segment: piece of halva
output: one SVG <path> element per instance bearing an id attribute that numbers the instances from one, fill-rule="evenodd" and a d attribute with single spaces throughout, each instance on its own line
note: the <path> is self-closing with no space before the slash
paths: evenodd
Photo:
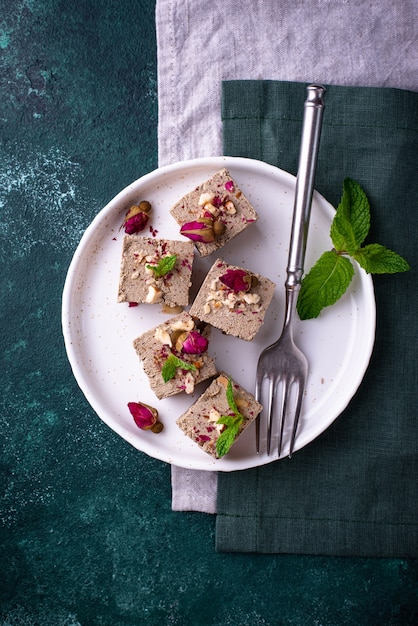
<path id="1" fill-rule="evenodd" d="M 218 439 L 228 426 L 217 422 L 225 416 L 235 417 L 231 413 L 231 408 L 227 394 L 228 384 L 230 380 L 235 404 L 243 419 L 233 440 L 232 445 L 243 432 L 255 419 L 262 409 L 262 405 L 256 401 L 254 397 L 230 377 L 222 372 L 190 408 L 181 416 L 177 420 L 177 424 L 185 434 L 189 437 L 207 453 L 216 458 L 222 456 L 217 448 Z"/>
<path id="2" fill-rule="evenodd" d="M 161 399 L 183 392 L 190 394 L 194 391 L 195 385 L 216 375 L 217 373 L 214 361 L 208 353 L 210 327 L 194 319 L 186 312 L 182 312 L 157 326 L 149 330 L 133 341 L 133 345 L 142 363 L 144 371 L 148 378 L 150 386 L 157 397 Z"/>
<path id="3" fill-rule="evenodd" d="M 274 293 L 275 285 L 271 280 L 261 275 L 237 266 L 228 264 L 221 259 L 217 259 L 212 266 L 202 284 L 190 309 L 191 315 L 217 328 L 226 334 L 250 341 L 254 338 L 263 323 L 266 312 Z"/>
<path id="4" fill-rule="evenodd" d="M 189 305 L 189 294 L 194 253 L 194 247 L 192 242 L 152 238 L 147 238 L 140 235 L 124 235 L 118 295 L 118 302 L 147 303 L 147 304 L 162 303 L 170 307 Z"/>
<path id="5" fill-rule="evenodd" d="M 185 195 L 169 211 L 181 227 L 180 232 L 194 241 L 199 254 L 203 257 L 208 255 L 220 248 L 258 219 L 258 214 L 231 176 L 227 169 L 223 168 L 207 180 Z"/>

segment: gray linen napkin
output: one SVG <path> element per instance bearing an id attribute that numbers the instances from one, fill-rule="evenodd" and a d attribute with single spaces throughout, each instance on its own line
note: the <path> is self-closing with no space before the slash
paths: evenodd
<path id="1" fill-rule="evenodd" d="M 276 2 L 251 1 L 247 3 L 244 10 L 233 0 L 157 0 L 156 7 L 159 125 L 158 130 L 159 164 L 163 165 L 179 160 L 205 156 L 214 156 L 222 154 L 221 85 L 223 80 L 240 79 L 272 79 L 307 82 L 316 81 L 330 84 L 384 86 L 418 90 L 416 32 L 418 17 L 418 3 L 414 0 L 405 0 L 401 3 L 385 0 L 373 3 L 356 0 L 283 0 Z M 216 475 L 206 477 L 189 470 L 172 468 L 173 509 L 213 512 L 216 508 Z"/>
<path id="2" fill-rule="evenodd" d="M 418 214 L 415 209 L 418 195 L 418 93 L 396 89 L 328 86 L 315 187 L 336 205 L 340 197 L 342 180 L 348 176 L 358 181 L 366 191 L 371 204 L 371 232 L 367 242 L 379 242 L 405 255 L 413 270 L 399 275 L 374 277 L 377 313 L 376 340 L 371 363 L 360 388 L 344 412 L 324 434 L 294 456 L 257 469 L 219 475 L 216 540 L 217 550 L 224 551 L 394 557 L 418 557 L 418 423 L 416 419 L 418 367 L 416 358 L 418 294 L 416 288 Z M 268 81 L 231 81 L 223 84 L 224 151 L 226 155 L 253 157 L 271 163 L 296 174 L 299 144 L 294 138 L 300 136 L 305 86 L 299 83 Z"/>

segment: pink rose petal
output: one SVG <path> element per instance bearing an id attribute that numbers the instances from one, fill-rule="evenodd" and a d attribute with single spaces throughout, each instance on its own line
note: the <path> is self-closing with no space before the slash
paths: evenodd
<path id="1" fill-rule="evenodd" d="M 190 331 L 187 336 L 183 343 L 182 348 L 182 352 L 189 354 L 201 354 L 207 351 L 208 345 L 208 339 L 203 336 L 197 331 Z"/>

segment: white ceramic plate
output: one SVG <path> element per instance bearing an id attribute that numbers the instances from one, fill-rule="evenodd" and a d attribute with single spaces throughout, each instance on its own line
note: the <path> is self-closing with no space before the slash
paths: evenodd
<path id="1" fill-rule="evenodd" d="M 247 429 L 223 459 L 214 460 L 183 434 L 175 420 L 193 403 L 204 387 L 200 385 L 193 396 L 182 394 L 159 401 L 150 389 L 139 360 L 132 346 L 133 339 L 168 318 L 158 304 L 133 307 L 117 302 L 117 296 L 123 232 L 119 228 L 128 207 L 141 200 L 149 200 L 153 207 L 150 223 L 158 232 L 158 237 L 181 239 L 178 226 L 169 213 L 170 207 L 184 194 L 205 180 L 222 167 L 226 167 L 259 213 L 260 219 L 216 254 L 201 260 L 196 252 L 194 270 L 194 293 L 217 256 L 265 276 L 277 283 L 276 292 L 260 331 L 252 343 L 223 335 L 215 329 L 211 333 L 210 349 L 219 369 L 227 372 L 249 391 L 253 392 L 257 360 L 261 350 L 278 338 L 283 324 L 285 280 L 295 181 L 293 176 L 265 163 L 244 158 L 214 157 L 183 162 L 158 169 L 131 184 L 102 209 L 85 232 L 72 260 L 64 287 L 62 319 L 66 349 L 76 380 L 94 410 L 105 423 L 136 448 L 155 458 L 184 467 L 205 470 L 233 471 L 258 466 L 277 459 L 277 454 L 255 453 L 255 426 Z M 374 342 L 375 322 L 375 305 L 372 279 L 357 267 L 350 289 L 337 304 L 323 311 L 318 320 L 296 321 L 295 339 L 309 360 L 309 376 L 295 449 L 299 450 L 323 432 L 345 408 L 359 386 L 369 362 Z M 305 265 L 307 271 L 323 251 L 331 248 L 329 230 L 335 209 L 315 191 L 313 202 Z M 129 401 L 142 401 L 157 408 L 165 429 L 159 434 L 138 430 L 126 406 Z"/>

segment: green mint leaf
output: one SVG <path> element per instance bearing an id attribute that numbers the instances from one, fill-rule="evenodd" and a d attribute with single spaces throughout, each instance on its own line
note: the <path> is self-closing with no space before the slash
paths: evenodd
<path id="1" fill-rule="evenodd" d="M 228 405 L 234 415 L 222 415 L 216 423 L 227 425 L 220 435 L 216 443 L 216 446 L 218 457 L 221 457 L 228 453 L 230 448 L 234 442 L 244 418 L 238 409 L 234 398 L 232 382 L 229 377 L 226 392 L 226 394 Z"/>
<path id="2" fill-rule="evenodd" d="M 241 424 L 243 420 L 243 416 L 239 414 L 235 416 L 223 416 L 216 422 L 222 424 L 226 424 L 227 426 L 222 432 L 217 440 L 216 445 L 217 453 L 220 458 L 228 453 L 238 434 Z"/>
<path id="3" fill-rule="evenodd" d="M 378 274 L 403 272 L 409 270 L 410 267 L 406 260 L 395 252 L 379 244 L 369 244 L 362 248 L 359 248 L 352 256 L 367 273 Z"/>
<path id="4" fill-rule="evenodd" d="M 229 377 L 228 381 L 226 393 L 227 402 L 229 407 L 234 414 L 235 415 L 240 415 L 239 411 L 236 404 L 233 393 L 232 381 Z"/>
<path id="5" fill-rule="evenodd" d="M 360 247 L 369 232 L 370 224 L 370 209 L 369 202 L 365 193 L 358 183 L 350 178 L 345 178 L 343 185 L 343 194 L 332 223 L 330 233 L 333 244 L 335 248 L 338 252 L 346 252 L 351 256 Z"/>
<path id="6" fill-rule="evenodd" d="M 303 278 L 297 304 L 297 309 L 300 319 L 304 320 L 318 317 L 324 307 L 332 305 L 344 294 L 348 287 L 354 274 L 354 269 L 349 259 L 332 250 L 324 253 L 322 255 L 311 269 L 307 275 Z"/>
<path id="7" fill-rule="evenodd" d="M 153 265 L 147 264 L 146 267 L 154 272 L 156 278 L 161 277 L 172 271 L 175 265 L 177 259 L 177 255 L 170 256 L 166 256 L 160 259 L 157 265 Z"/>
<path id="8" fill-rule="evenodd" d="M 187 363 L 171 353 L 164 363 L 161 372 L 164 382 L 167 382 L 175 376 L 178 368 L 185 370 L 190 371 L 196 370 L 196 366 L 190 363 Z"/>

